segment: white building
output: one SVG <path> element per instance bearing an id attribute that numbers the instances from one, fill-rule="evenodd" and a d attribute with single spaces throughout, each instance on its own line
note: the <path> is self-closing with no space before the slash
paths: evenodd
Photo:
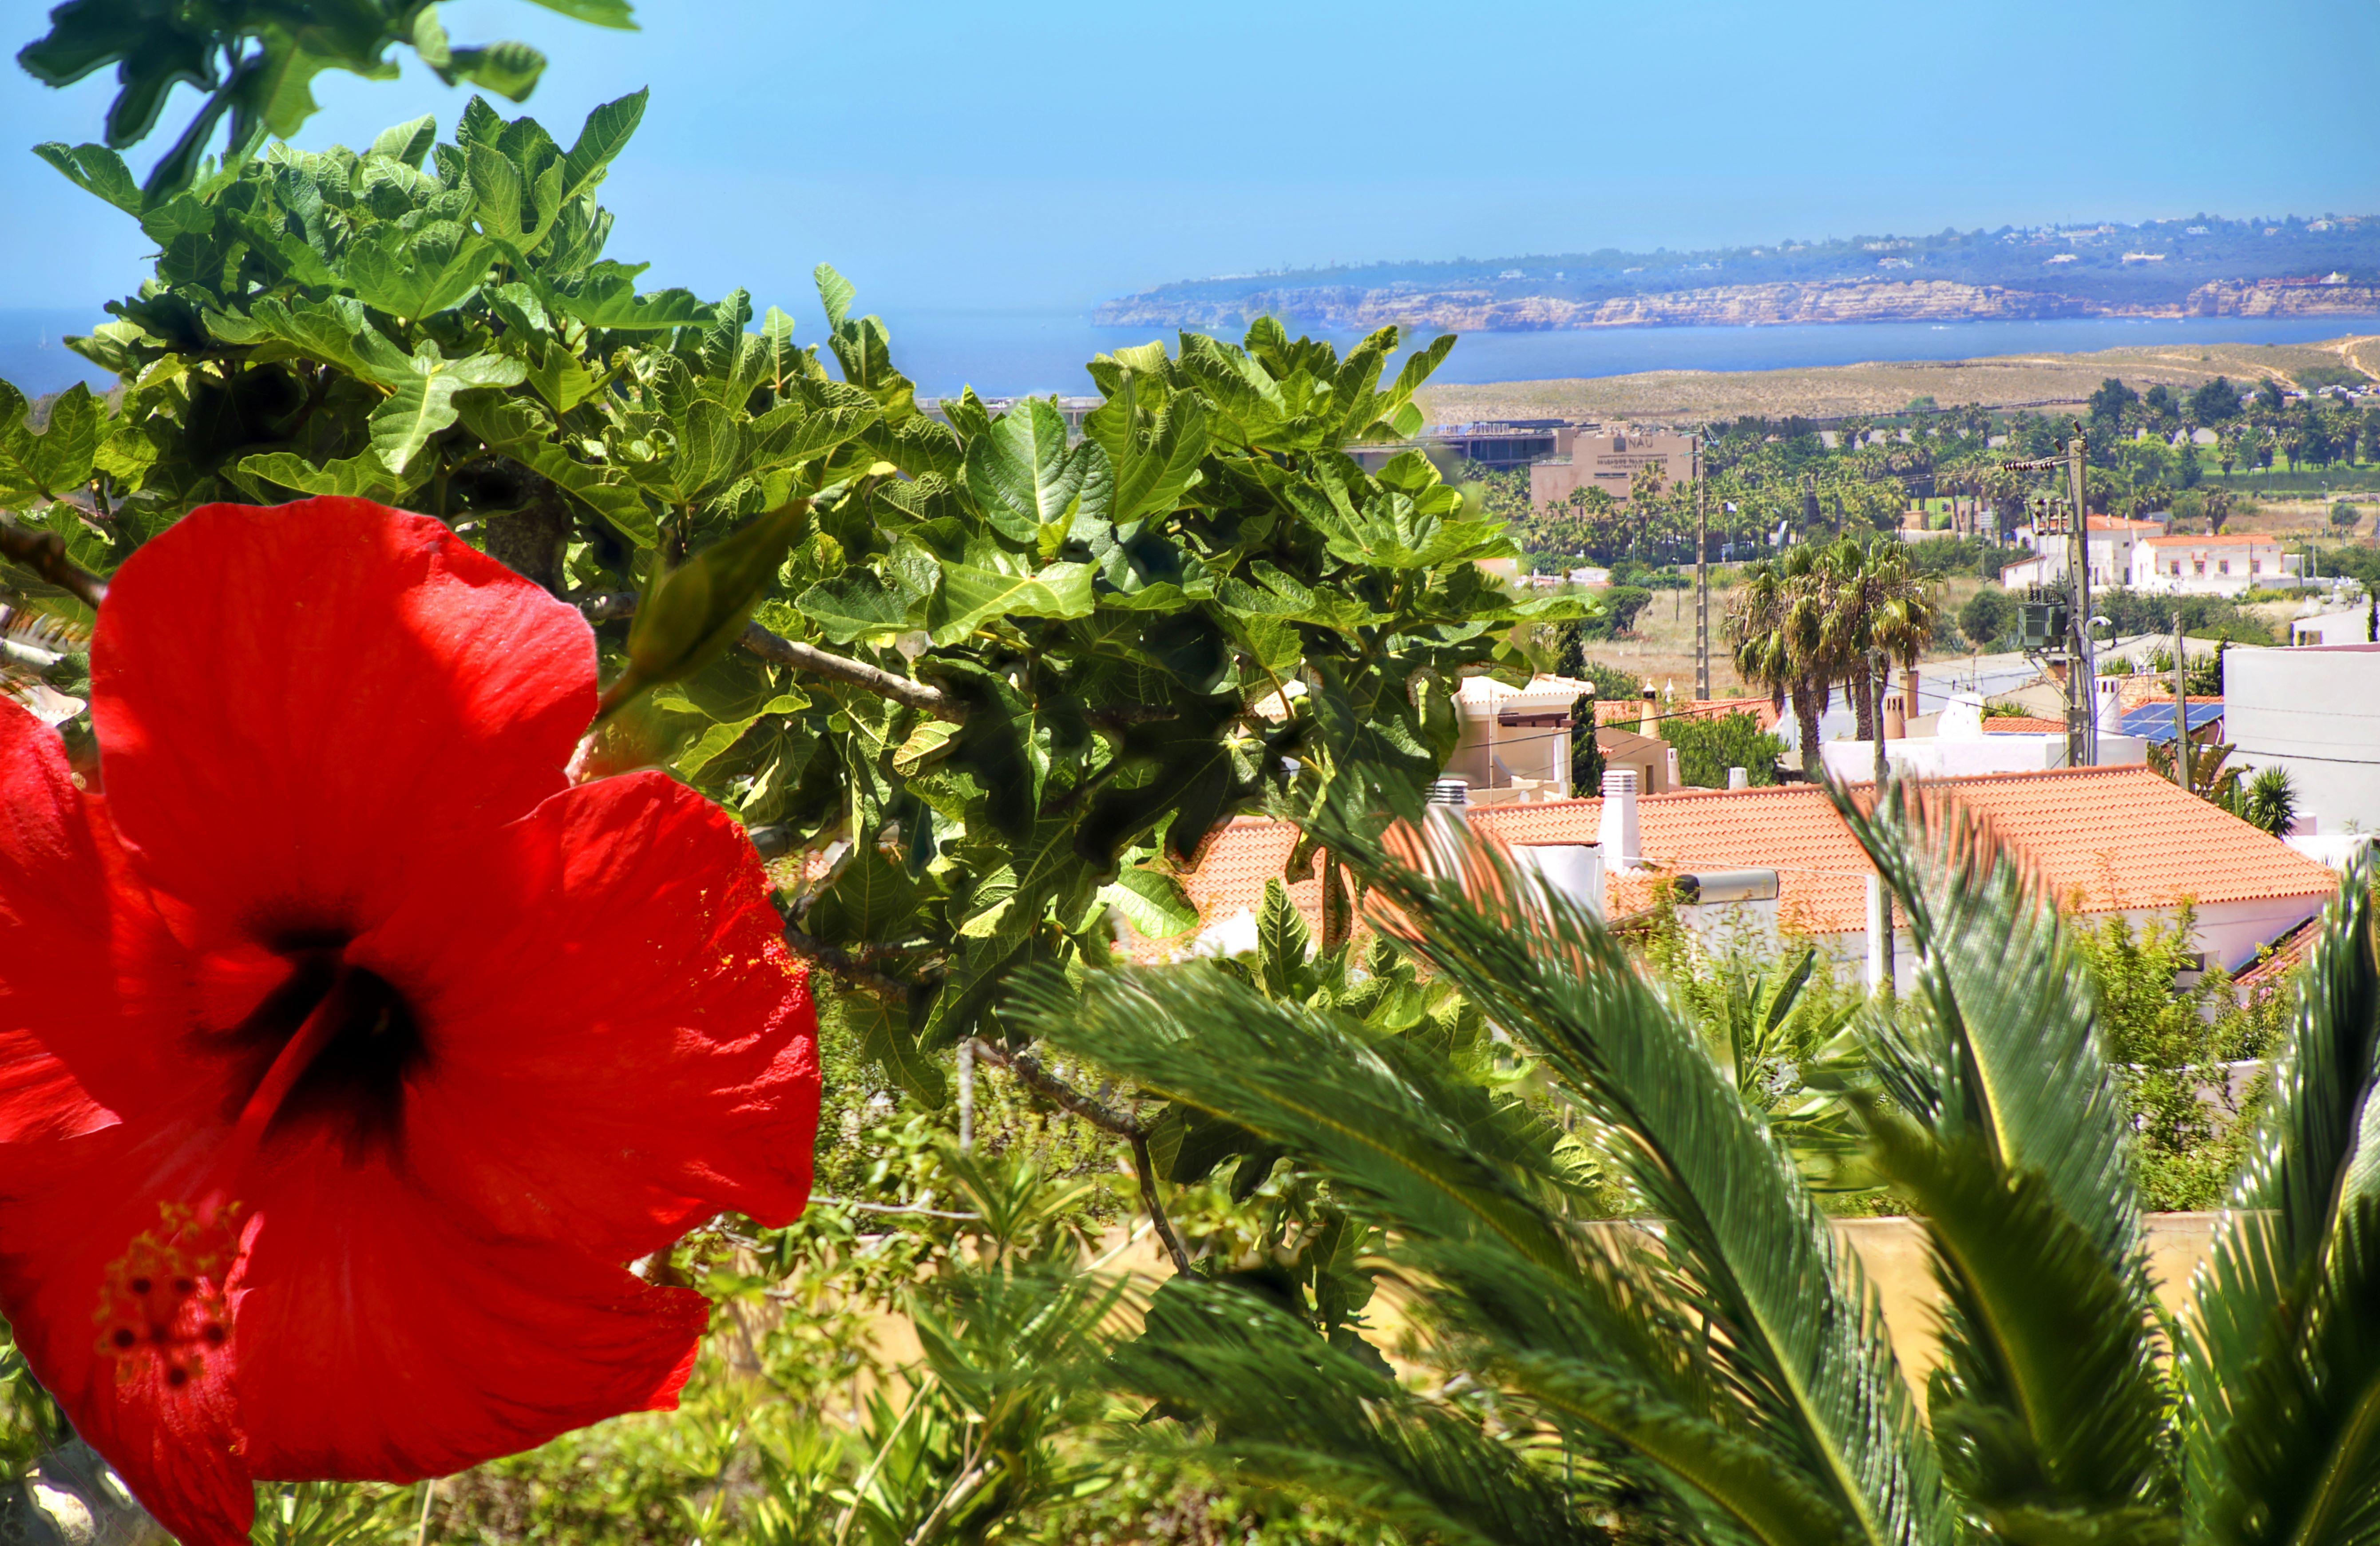
<path id="1" fill-rule="evenodd" d="M 1593 683 L 1541 674 L 1524 688 L 1482 676 L 1463 679 L 1454 696 L 1461 727 L 1459 742 L 1445 769 L 1446 776 L 1463 779 L 1475 798 L 1564 798 L 1570 796 L 1572 708 L 1580 696 L 1593 694 Z"/>
<path id="2" fill-rule="evenodd" d="M 2130 584 L 2136 590 L 2178 594 L 2237 595 L 2257 588 L 2293 588 L 2299 584 L 2297 556 L 2285 554 L 2277 539 L 2255 534 L 2153 536 L 2133 546 Z"/>
<path id="3" fill-rule="evenodd" d="M 2093 516 L 2089 519 L 2086 540 L 2090 585 L 2095 589 L 2108 589 L 2129 583 L 2138 546 L 2145 540 L 2162 536 L 2167 529 L 2158 521 Z M 2020 540 L 2037 548 L 2036 556 L 2017 562 L 2002 571 L 1999 581 L 2007 588 L 2065 583 L 2070 571 L 2071 537 L 2051 532 L 2038 537 L 2021 536 Z"/>
<path id="4" fill-rule="evenodd" d="M 2380 828 L 2380 643 L 2359 642 L 2293 648 L 2235 648 L 2226 652 L 2226 736 L 2243 767 L 2286 767 L 2296 792 L 2301 818 L 2312 817 L 2319 833 Z"/>
<path id="5" fill-rule="evenodd" d="M 2313 646 L 2364 643 L 2373 641 L 2373 615 L 2368 606 L 2357 606 L 2348 610 L 2331 612 L 2293 619 L 2291 627 L 2291 644 L 2301 646 Z"/>
<path id="6" fill-rule="evenodd" d="M 1957 692 L 1937 718 L 1933 735 L 1886 738 L 1885 749 L 1888 770 L 1933 779 L 2051 771 L 2068 766 L 2068 743 L 2065 732 L 1986 733 L 1979 697 Z M 2118 678 L 2104 677 L 2099 680 L 2101 710 L 2097 764 L 2106 767 L 2145 764 L 2147 739 L 2120 734 L 2121 706 Z M 1826 773 L 1836 781 L 1852 785 L 1874 782 L 1876 743 L 1858 739 L 1826 742 L 1820 751 Z"/>

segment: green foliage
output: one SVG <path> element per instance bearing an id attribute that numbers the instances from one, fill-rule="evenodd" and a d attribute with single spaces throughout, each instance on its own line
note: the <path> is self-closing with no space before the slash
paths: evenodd
<path id="1" fill-rule="evenodd" d="M 1972 535 L 1925 540 L 1906 544 L 1906 557 L 1912 572 L 1923 578 L 1937 580 L 1954 576 L 1996 575 L 2006 560 L 2017 556 L 2015 550 L 2003 548 L 1986 536 Z"/>
<path id="2" fill-rule="evenodd" d="M 544 68 L 544 55 L 516 42 L 462 47 L 451 43 L 430 0 L 206 0 L 195 5 L 163 5 L 154 0 L 67 0 L 51 12 L 51 30 L 18 53 L 18 64 L 52 88 L 67 86 L 113 64 L 119 89 L 105 120 L 105 145 L 44 146 L 40 152 L 77 180 L 129 213 L 144 213 L 189 187 L 219 128 L 227 128 L 226 166 L 246 159 L 268 134 L 286 140 L 318 109 L 311 89 L 314 77 L 334 68 L 382 80 L 398 74 L 390 49 L 406 45 L 447 85 L 468 83 L 516 102 L 526 99 Z M 148 137 L 176 84 L 195 87 L 204 97 L 197 114 L 140 188 L 114 154 Z M 632 28 L 628 0 L 536 0 L 549 8 L 600 26 Z"/>
<path id="3" fill-rule="evenodd" d="M 2271 627 L 2226 598 L 2203 595 L 2170 595 L 2119 589 L 2093 593 L 2094 611 L 2108 617 L 2117 635 L 2145 634 L 2171 636 L 2173 614 L 2179 609 L 2188 637 L 2267 646 L 2275 640 Z"/>
<path id="4" fill-rule="evenodd" d="M 1598 725 L 1597 695 L 1591 693 L 1579 696 L 1571 705 L 1570 755 L 1571 788 L 1581 796 L 1599 790 L 1607 763 L 1597 738 Z"/>
<path id="5" fill-rule="evenodd" d="M 2233 812 L 2258 829 L 2275 836 L 2286 836 L 2293 827 L 2297 808 L 2297 796 L 2287 768 L 2278 765 L 2263 768 L 2239 782 L 2232 802 Z"/>
<path id="6" fill-rule="evenodd" d="M 2360 1126 L 2380 1016 L 2367 876 L 2349 882 L 2306 973 L 2294 1041 L 2250 1140 L 2213 1140 L 2197 1094 L 2209 1053 L 2254 1057 L 2279 1041 L 2280 997 L 2212 1016 L 2229 984 L 2173 992 L 2189 921 L 2077 939 L 1979 823 L 1937 823 L 1897 785 L 1873 814 L 1840 807 L 1893 889 L 1918 959 L 1909 989 L 1862 1016 L 1823 998 L 1795 1028 L 1810 962 L 1685 961 L 1658 993 L 1596 922 L 1446 827 L 1404 863 L 1336 812 L 1315 820 L 1402 923 L 1399 943 L 1509 1034 L 1535 1085 L 1597 1138 L 1596 1155 L 1661 1231 L 1589 1222 L 1551 1175 L 1552 1142 L 1485 1121 L 1423 1048 L 1386 1049 L 1211 972 L 1131 974 L 1036 1007 L 1037 1029 L 1190 1106 L 1245 1126 L 1320 1176 L 1378 1236 L 1376 1272 L 1427 1287 L 1407 1353 L 1429 1385 L 1460 1370 L 1464 1400 L 1421 1404 L 1261 1294 L 1183 1279 L 1113 1366 L 1120 1386 L 1190 1426 L 1175 1440 L 1246 1478 L 1363 1507 L 1419 1540 L 1566 1540 L 1582 1519 L 1618 1515 L 1633 1532 L 1777 1541 L 2361 1540 L 2380 1460 L 2358 1415 L 2380 1390 L 2380 1367 L 2357 1297 L 2379 1279 Z M 1937 1283 L 1942 1356 L 1919 1427 L 1866 1288 L 1816 1211 L 1811 1159 L 1846 1133 L 1923 1222 Z M 2220 1188 L 2225 1158 L 2250 1156 L 2178 1351 L 2168 1344 L 2144 1264 L 2140 1187 Z M 1828 1049 L 1856 1049 L 1828 1129 L 1796 1128 Z M 2189 1175 L 2163 1161 L 2193 1145 L 2209 1162 Z"/>
<path id="7" fill-rule="evenodd" d="M 2362 371 L 2344 363 L 2310 365 L 2295 369 L 2291 373 L 2293 381 L 2301 390 L 2313 391 L 2335 385 L 2362 386 L 2370 383 L 2373 379 Z"/>
<path id="8" fill-rule="evenodd" d="M 1814 947 L 1805 943 L 1725 937 L 1706 942 L 1678 927 L 1658 933 L 1646 954 L 1747 1106 L 1760 1112 L 1803 1171 L 1805 1182 L 1830 1211 L 1856 1211 L 1883 1200 L 1849 1096 L 1871 1084 L 1853 1019 L 1865 1005 L 1865 993 L 1840 980 Z"/>
<path id="9" fill-rule="evenodd" d="M 1601 593 L 1602 615 L 1576 625 L 1583 639 L 1609 639 L 1632 632 L 1634 618 L 1652 600 L 1649 590 L 1631 585 L 1615 585 Z"/>
<path id="10" fill-rule="evenodd" d="M 2136 1138 L 2133 1158 L 2144 1207 L 2155 1211 L 2203 1210 L 2219 1205 L 2248 1146 L 2263 1080 L 2237 1079 L 2226 1065 L 2266 1057 L 2284 1042 L 2289 992 L 2269 988 L 2244 1003 L 2220 968 L 2203 971 L 2192 944 L 2192 915 L 2185 907 L 2169 920 L 2149 919 L 2136 929 L 2119 917 L 2077 935 L 2078 950 L 2090 964 L 2098 992 L 2097 1013 L 2109 1056 L 2124 1086 Z"/>
<path id="11" fill-rule="evenodd" d="M 1601 932 L 1563 903 L 1548 920 L 1516 874 L 1477 849 L 1467 861 L 1500 877 L 1478 894 L 1402 869 L 1352 830 L 1329 833 L 1413 929 L 1415 955 L 1508 1034 L 1566 1120 L 1519 1126 L 1465 1091 L 1453 1067 L 1419 1048 L 1390 1050 L 1213 976 L 1147 974 L 1101 981 L 1062 1019 L 1054 1001 L 1037 1013 L 1038 1029 L 1148 1086 L 1249 1126 L 1318 1171 L 1380 1236 L 1381 1271 L 1431 1285 L 1420 1360 L 1479 1391 L 1478 1402 L 1420 1405 L 1242 1288 L 1181 1282 L 1172 1309 L 1118 1367 L 1127 1387 L 1200 1420 L 1240 1473 L 1347 1499 L 1429 1540 L 1580 1540 L 1625 1496 L 1632 1526 L 1696 1536 L 1695 1521 L 1774 1540 L 1935 1539 L 1942 1519 L 1932 1464 L 1900 1373 L 1874 1338 L 1876 1315 L 1787 1156 L 1685 1026 Z M 1628 1226 L 1581 1227 L 1602 1214 L 1560 1163 L 1571 1123 L 1598 1134 L 1615 1179 L 1664 1224 L 1659 1240 Z M 1692 1328 L 1726 1324 L 1723 1341 Z"/>
<path id="12" fill-rule="evenodd" d="M 2183 689 L 2186 696 L 2203 698 L 2222 696 L 2222 670 L 2219 651 L 2204 651 L 2185 658 Z M 2173 652 L 2170 648 L 2159 644 L 2139 658 L 2149 672 L 2161 677 L 2169 685 L 2174 663 Z"/>
<path id="13" fill-rule="evenodd" d="M 1560 632 L 1554 670 L 1559 675 L 1593 683 L 1597 700 L 1606 703 L 1636 701 L 1643 685 L 1639 676 L 1585 655 L 1584 648 L 1589 638 L 1584 624 L 1567 625 Z"/>
<path id="14" fill-rule="evenodd" d="M 1658 722 L 1661 737 L 1679 749 L 1680 778 L 1689 787 L 1724 788 L 1730 768 L 1743 767 L 1754 786 L 1767 786 L 1777 783 L 1777 762 L 1785 749 L 1781 738 L 1760 729 L 1758 719 L 1748 712 L 1735 712 L 1717 717 L 1670 716 Z"/>
<path id="15" fill-rule="evenodd" d="M 606 624 L 608 761 L 659 761 L 812 862 L 785 900 L 800 949 L 855 969 L 874 1053 L 929 1100 L 942 1095 L 927 1053 L 997 1026 L 1000 982 L 1026 964 L 1104 957 L 1111 911 L 1148 902 L 1120 881 L 1164 851 L 1183 860 L 1228 816 L 1289 784 L 1426 783 L 1454 743 L 1453 679 L 1477 666 L 1524 667 L 1501 636 L 1513 625 L 1588 615 L 1573 599 L 1514 600 L 1475 566 L 1512 549 L 1415 454 L 1367 475 L 1340 447 L 1412 430 L 1415 396 L 1451 339 L 1384 376 L 1394 328 L 1341 352 L 1259 322 L 1241 347 L 1194 335 L 1103 357 L 1089 367 L 1105 400 L 1074 442 L 1052 404 L 1030 401 L 994 420 L 971 395 L 927 415 L 892 363 L 889 335 L 831 268 L 817 274 L 827 347 L 799 346 L 784 311 L 634 287 L 639 269 L 602 256 L 613 225 L 594 193 L 642 115 L 642 93 L 597 108 L 569 146 L 474 99 L 448 143 L 427 119 L 394 128 L 361 153 L 283 147 L 136 212 L 161 251 L 157 276 L 79 348 L 126 379 L 121 411 L 107 419 L 87 393 L 61 397 L 38 436 L 0 399 L 0 496 L 30 505 L 88 485 L 96 513 L 67 515 L 85 563 L 102 571 L 198 503 L 356 493 L 433 513 L 548 588 L 585 599 Z M 1309 688 L 1284 723 L 1247 712 L 1289 679 Z M 113 152 L 88 149 L 73 164 L 88 186 L 115 186 Z M 777 636 L 736 651 L 748 615 Z"/>
<path id="16" fill-rule="evenodd" d="M 2354 527 L 2362 517 L 2360 507 L 2350 503 L 2340 501 L 2332 505 L 2328 517 L 2330 526 L 2337 531 L 2345 531 Z"/>
<path id="17" fill-rule="evenodd" d="M 2006 591 L 1996 586 L 1987 585 L 1976 591 L 1960 610 L 1957 620 L 1961 632 L 1978 651 L 1991 650 L 2010 634 L 2016 623 L 2015 602 Z"/>
<path id="18" fill-rule="evenodd" d="M 2210 426 L 2217 425 L 2238 417 L 2240 411 L 2240 388 L 2219 375 L 2193 390 L 2189 399 L 2189 410 L 2199 423 Z"/>

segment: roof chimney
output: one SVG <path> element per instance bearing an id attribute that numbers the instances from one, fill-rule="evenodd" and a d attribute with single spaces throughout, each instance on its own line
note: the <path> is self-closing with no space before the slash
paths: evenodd
<path id="1" fill-rule="evenodd" d="M 1907 736 L 1907 719 L 1903 696 L 1898 692 L 1883 695 L 1881 718 L 1883 737 L 1888 740 L 1904 739 Z"/>
<path id="2" fill-rule="evenodd" d="M 1608 865 L 1613 868 L 1634 868 L 1642 858 L 1638 807 L 1638 773 L 1631 770 L 1607 770 L 1602 778 L 1603 802 L 1599 816 L 1598 841 Z"/>
<path id="3" fill-rule="evenodd" d="M 1678 748 L 1674 745 L 1665 746 L 1665 764 L 1666 785 L 1670 791 L 1682 787 Z"/>
<path id="4" fill-rule="evenodd" d="M 1656 737 L 1659 735 L 1657 726 L 1657 690 L 1652 681 L 1647 677 L 1643 684 L 1640 734 L 1649 737 Z"/>
<path id="5" fill-rule="evenodd" d="M 1727 788 L 1730 791 L 1747 790 L 1750 786 L 1747 769 L 1739 766 L 1729 768 Z"/>
<path id="6" fill-rule="evenodd" d="M 1468 780 L 1460 776 L 1444 776 L 1433 781 L 1428 798 L 1430 804 L 1462 809 L 1470 804 Z"/>

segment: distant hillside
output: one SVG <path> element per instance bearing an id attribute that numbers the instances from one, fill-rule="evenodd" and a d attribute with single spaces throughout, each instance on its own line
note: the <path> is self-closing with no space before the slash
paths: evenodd
<path id="1" fill-rule="evenodd" d="M 1392 322 L 1461 331 L 1519 331 L 1626 325 L 1722 325 L 2111 316 L 2357 315 L 2380 313 L 2380 215 L 2240 221 L 2200 216 L 2162 222 L 1862 237 L 1679 253 L 1602 251 L 1546 257 L 1382 264 L 1174 282 L 1102 304 L 1094 320 L 1106 325 L 1220 328 L 1259 314 L 1282 315 L 1305 325 L 1355 332 Z"/>

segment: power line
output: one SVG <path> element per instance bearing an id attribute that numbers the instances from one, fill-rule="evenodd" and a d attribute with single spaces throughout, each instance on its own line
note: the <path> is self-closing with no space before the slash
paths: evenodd
<path id="1" fill-rule="evenodd" d="M 2311 753 L 2270 750 L 2239 746 L 2235 743 L 2232 747 L 2234 752 L 2244 756 L 2271 758 L 2282 761 L 2307 761 L 2362 767 L 2380 767 L 2380 759 L 2327 757 Z"/>

